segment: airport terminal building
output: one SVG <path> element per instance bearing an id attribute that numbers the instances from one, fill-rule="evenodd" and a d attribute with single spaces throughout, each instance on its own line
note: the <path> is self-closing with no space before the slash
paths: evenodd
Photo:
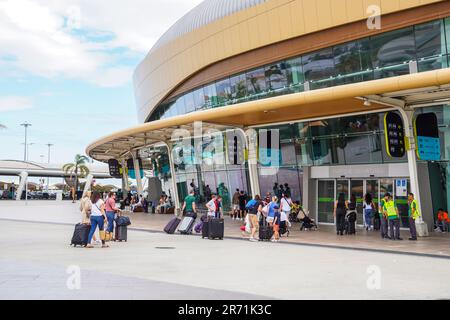
<path id="1" fill-rule="evenodd" d="M 151 169 L 162 180 L 166 190 L 174 199 L 177 207 L 192 187 L 203 196 L 211 190 L 223 196 L 225 206 L 229 207 L 233 193 L 238 188 L 252 195 L 273 192 L 274 183 L 288 184 L 294 201 L 298 200 L 322 224 L 334 224 L 333 205 L 339 193 L 354 194 L 358 197 L 358 209 L 362 214 L 362 199 L 365 193 L 371 193 L 377 202 L 386 192 L 392 193 L 400 207 L 403 227 L 408 227 L 407 192 L 414 192 L 419 201 L 425 222 L 432 228 L 438 207 L 448 208 L 450 203 L 450 9 L 450 1 L 423 0 L 205 0 L 182 18 L 162 36 L 136 70 L 134 80 L 139 125 L 104 137 L 88 146 L 86 154 L 104 163 L 114 158 L 123 164 L 133 158 L 134 170 Z M 201 139 L 195 125 L 201 122 L 204 133 L 214 128 L 223 134 L 225 150 L 230 150 L 226 132 L 240 132 L 245 138 L 244 162 L 231 160 L 227 151 L 223 155 L 227 163 L 214 163 L 215 154 L 206 151 L 212 139 Z M 433 113 L 438 120 L 440 152 L 439 159 L 425 160 L 420 157 L 414 123 L 419 115 Z M 203 163 L 177 163 L 173 157 L 177 150 L 173 135 L 180 130 L 191 133 L 193 140 L 201 140 Z M 405 151 L 400 157 L 393 157 L 386 134 L 386 116 L 389 112 L 397 114 L 404 124 Z M 257 161 L 264 143 L 277 148 L 277 168 Z M 247 132 L 276 132 L 277 141 L 261 141 Z M 142 178 L 137 174 L 138 189 L 142 190 Z"/>

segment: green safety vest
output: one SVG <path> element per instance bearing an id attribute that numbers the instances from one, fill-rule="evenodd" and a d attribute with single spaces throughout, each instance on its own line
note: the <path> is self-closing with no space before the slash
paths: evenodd
<path id="1" fill-rule="evenodd" d="M 397 219 L 398 216 L 397 215 L 395 204 L 395 202 L 393 201 L 387 201 L 389 202 L 385 202 L 385 209 L 387 213 L 388 219 L 392 220 L 393 219 Z"/>
<path id="2" fill-rule="evenodd" d="M 414 199 L 409 205 L 409 214 L 410 218 L 412 216 L 413 219 L 416 220 L 421 216 L 421 212 L 420 214 L 418 203 L 416 199 Z M 412 212 L 413 206 L 415 208 L 415 212 L 413 215 Z"/>

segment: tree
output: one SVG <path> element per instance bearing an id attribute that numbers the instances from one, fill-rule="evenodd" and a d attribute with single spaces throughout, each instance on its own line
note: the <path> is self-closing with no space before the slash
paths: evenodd
<path id="1" fill-rule="evenodd" d="M 70 174 L 70 179 L 74 176 L 75 180 L 75 192 L 79 191 L 78 190 L 79 183 L 78 179 L 86 177 L 90 172 L 89 168 L 86 165 L 87 162 L 89 162 L 89 159 L 85 156 L 77 154 L 75 157 L 75 159 L 74 163 L 68 163 L 63 166 L 63 170 L 66 174 Z"/>

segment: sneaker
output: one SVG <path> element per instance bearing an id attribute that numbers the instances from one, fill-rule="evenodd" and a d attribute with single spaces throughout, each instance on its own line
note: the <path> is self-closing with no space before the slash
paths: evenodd
<path id="1" fill-rule="evenodd" d="M 407 240 L 412 241 L 417 241 L 417 238 L 410 238 Z"/>
<path id="2" fill-rule="evenodd" d="M 274 239 L 273 239 L 269 240 L 274 243 L 278 241 Z"/>
<path id="3" fill-rule="evenodd" d="M 258 240 L 252 237 L 248 239 L 250 240 L 248 241 L 253 242 L 258 242 Z"/>
<path id="4" fill-rule="evenodd" d="M 403 238 L 399 238 L 401 237 L 397 238 L 396 240 L 403 241 Z"/>

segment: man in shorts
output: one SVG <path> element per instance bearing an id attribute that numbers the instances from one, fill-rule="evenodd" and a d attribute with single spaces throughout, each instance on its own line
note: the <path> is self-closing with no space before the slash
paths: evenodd
<path id="1" fill-rule="evenodd" d="M 232 199 L 232 211 L 231 216 L 233 220 L 236 220 L 236 218 L 238 215 L 239 210 L 240 210 L 239 206 L 239 202 L 240 190 L 238 189 L 236 189 L 236 191 L 233 196 Z"/>

